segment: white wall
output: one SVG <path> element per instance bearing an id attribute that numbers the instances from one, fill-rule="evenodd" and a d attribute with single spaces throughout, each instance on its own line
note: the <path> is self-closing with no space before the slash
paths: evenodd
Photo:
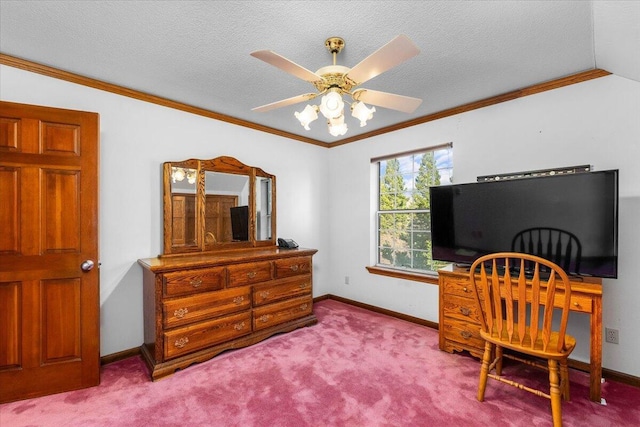
<path id="1" fill-rule="evenodd" d="M 4 66 L 0 66 L 0 92 L 2 100 L 22 103 L 96 112 L 100 114 L 100 208 L 99 223 L 101 331 L 101 356 L 140 346 L 143 340 L 142 299 L 142 273 L 136 259 L 158 256 L 162 249 L 162 217 L 161 164 L 166 161 L 194 158 L 212 158 L 223 155 L 232 156 L 246 164 L 259 167 L 276 175 L 277 191 L 277 235 L 294 238 L 301 246 L 320 249 L 314 258 L 314 296 L 326 294 L 328 271 L 328 209 L 325 202 L 328 198 L 327 169 L 327 149 L 282 138 L 240 127 Z"/>
<path id="2" fill-rule="evenodd" d="M 587 164 L 592 164 L 595 170 L 620 169 L 619 252 L 619 276 L 617 280 L 603 280 L 603 325 L 620 330 L 620 345 L 603 343 L 603 364 L 606 368 L 638 376 L 640 372 L 637 356 L 640 352 L 640 334 L 636 333 L 640 320 L 640 229 L 637 225 L 640 207 L 640 83 L 613 75 L 454 116 L 378 137 L 330 149 L 329 168 L 331 202 L 329 262 L 331 269 L 329 291 L 334 294 L 432 321 L 438 322 L 438 287 L 434 285 L 368 274 L 365 266 L 374 263 L 375 243 L 374 225 L 375 193 L 375 174 L 370 164 L 371 158 L 453 141 L 454 182 L 458 183 L 471 182 L 481 175 Z M 569 332 L 577 337 L 578 345 L 572 356 L 578 360 L 589 361 L 589 317 L 581 314 L 571 315 Z M 346 275 L 350 277 L 350 285 L 344 284 Z"/>
<path id="3" fill-rule="evenodd" d="M 135 260 L 160 254 L 162 226 L 161 193 L 161 162 L 229 154 L 250 165 L 256 165 L 277 176 L 278 236 L 293 237 L 302 246 L 320 249 L 314 260 L 314 296 L 330 293 L 433 321 L 438 321 L 438 289 L 433 285 L 371 275 L 364 268 L 373 262 L 372 170 L 369 158 L 447 142 L 454 143 L 454 181 L 473 182 L 477 175 L 591 163 L 597 170 L 620 168 L 620 200 L 619 279 L 604 281 L 603 325 L 620 329 L 620 345 L 604 344 L 604 367 L 640 377 L 640 368 L 634 358 L 640 351 L 640 337 L 635 330 L 640 321 L 640 228 L 634 223 L 640 215 L 640 120 L 640 83 L 613 75 L 493 106 L 335 148 L 327 149 L 293 141 L 0 65 L 0 92 L 2 100 L 98 112 L 101 117 L 100 216 L 101 294 L 101 355 L 106 355 L 136 347 L 143 342 L 142 321 L 141 271 Z M 579 360 L 588 361 L 588 316 L 574 315 L 569 330 L 580 342 L 573 356 Z M 350 276 L 350 285 L 344 285 L 344 276 Z"/>

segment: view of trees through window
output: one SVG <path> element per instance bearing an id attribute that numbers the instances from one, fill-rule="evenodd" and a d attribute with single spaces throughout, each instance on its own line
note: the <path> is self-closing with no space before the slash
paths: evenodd
<path id="1" fill-rule="evenodd" d="M 379 161 L 379 196 L 378 227 L 378 264 L 384 266 L 425 271 L 435 271 L 448 263 L 433 260 L 431 254 L 430 209 L 429 186 L 452 183 L 452 148 L 446 147 L 386 160 Z"/>

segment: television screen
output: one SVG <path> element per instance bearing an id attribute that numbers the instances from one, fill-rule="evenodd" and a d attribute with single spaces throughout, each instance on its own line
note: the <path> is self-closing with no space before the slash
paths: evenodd
<path id="1" fill-rule="evenodd" d="M 232 230 L 233 241 L 249 241 L 249 230 L 248 226 L 249 222 L 249 213 L 248 206 L 237 206 L 235 207 L 230 207 L 230 211 Z"/>
<path id="2" fill-rule="evenodd" d="M 617 278 L 618 170 L 602 171 L 431 187 L 431 219 L 433 259 L 462 264 L 470 264 L 479 257 L 488 253 L 508 251 L 521 252 L 537 255 L 550 260 L 561 266 L 568 274 L 609 278 Z"/>

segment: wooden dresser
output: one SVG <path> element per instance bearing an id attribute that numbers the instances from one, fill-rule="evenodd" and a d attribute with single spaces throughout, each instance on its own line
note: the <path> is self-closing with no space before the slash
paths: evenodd
<path id="1" fill-rule="evenodd" d="M 155 380 L 171 374 L 177 369 L 185 368 L 194 363 L 205 361 L 226 350 L 244 347 L 258 342 L 276 334 L 315 324 L 317 320 L 312 310 L 312 256 L 318 251 L 314 249 L 279 249 L 275 247 L 242 249 L 190 255 L 152 258 L 138 260 L 143 269 L 144 318 L 144 341 L 141 352 L 151 371 L 151 378 Z"/>
<path id="2" fill-rule="evenodd" d="M 484 341 L 480 336 L 480 322 L 478 309 L 474 300 L 473 291 L 470 286 L 469 273 L 468 269 L 449 266 L 438 271 L 439 279 L 439 348 L 449 353 L 467 351 L 472 355 L 481 359 L 484 352 Z M 586 313 L 590 315 L 590 359 L 589 363 L 590 381 L 590 400 L 600 403 L 601 395 L 602 353 L 602 279 L 585 277 L 580 279 L 571 277 L 571 311 Z M 556 303 L 560 306 L 565 295 L 556 294 Z"/>

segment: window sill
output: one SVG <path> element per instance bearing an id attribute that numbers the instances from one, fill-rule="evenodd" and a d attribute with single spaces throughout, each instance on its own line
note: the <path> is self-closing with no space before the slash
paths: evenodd
<path id="1" fill-rule="evenodd" d="M 438 284 L 438 275 L 432 275 L 406 271 L 395 269 L 386 268 L 377 266 L 367 266 L 366 268 L 369 273 L 379 275 L 390 277 L 398 278 L 432 284 Z"/>

